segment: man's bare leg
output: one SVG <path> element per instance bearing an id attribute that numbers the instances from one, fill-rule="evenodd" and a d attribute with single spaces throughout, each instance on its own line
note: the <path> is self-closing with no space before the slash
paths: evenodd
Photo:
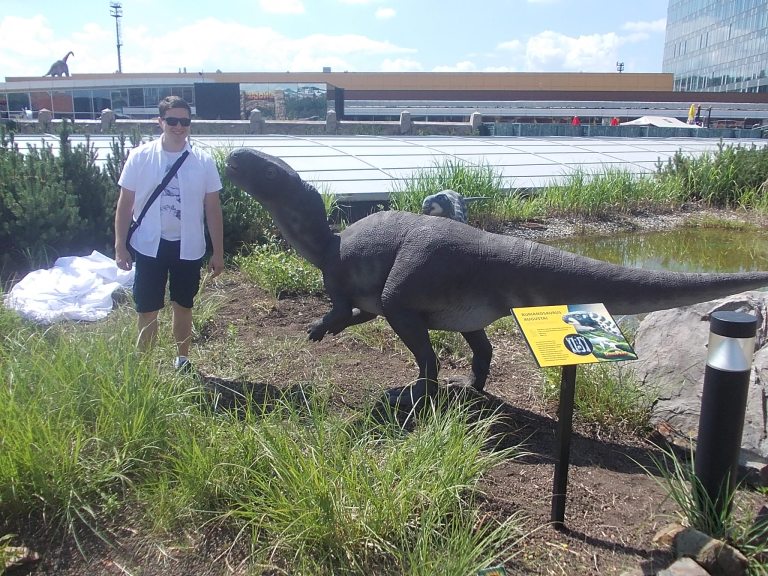
<path id="1" fill-rule="evenodd" d="M 157 339 L 158 329 L 158 317 L 159 311 L 138 313 L 138 334 L 137 347 L 140 351 L 145 352 L 149 351 L 153 346 Z"/>
<path id="2" fill-rule="evenodd" d="M 177 348 L 177 355 L 181 357 L 188 357 L 189 353 L 193 324 L 193 318 L 192 309 L 184 307 L 172 301 L 173 313 L 173 333 Z"/>

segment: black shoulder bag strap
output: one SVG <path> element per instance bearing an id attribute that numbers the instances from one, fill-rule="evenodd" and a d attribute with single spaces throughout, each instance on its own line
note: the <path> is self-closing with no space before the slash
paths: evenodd
<path id="1" fill-rule="evenodd" d="M 166 174 L 162 181 L 153 192 L 145 204 L 139 216 L 135 222 L 134 228 L 139 226 L 146 213 L 151 205 L 165 188 L 176 173 L 186 158 L 189 154 L 189 150 L 185 150 L 182 155 L 178 158 Z"/>

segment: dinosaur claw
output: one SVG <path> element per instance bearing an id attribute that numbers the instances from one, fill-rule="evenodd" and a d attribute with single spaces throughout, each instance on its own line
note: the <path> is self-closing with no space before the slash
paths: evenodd
<path id="1" fill-rule="evenodd" d="M 485 379 L 478 378 L 473 375 L 468 375 L 466 376 L 451 376 L 447 379 L 449 386 L 457 386 L 461 387 L 472 388 L 479 392 L 483 391 L 485 384 Z"/>
<path id="2" fill-rule="evenodd" d="M 427 406 L 427 401 L 433 399 L 437 394 L 437 386 L 433 383 L 427 386 L 418 384 L 401 387 L 397 387 L 386 390 L 384 394 L 384 401 L 391 407 L 396 410 L 403 411 L 419 411 Z"/>
<path id="3" fill-rule="evenodd" d="M 325 334 L 324 332 L 318 332 L 310 330 L 308 330 L 308 334 L 309 340 L 313 341 L 318 342 L 322 340 Z"/>
<path id="4" fill-rule="evenodd" d="M 312 323 L 307 329 L 308 336 L 311 341 L 321 341 L 327 332 L 324 322 L 321 319 Z"/>

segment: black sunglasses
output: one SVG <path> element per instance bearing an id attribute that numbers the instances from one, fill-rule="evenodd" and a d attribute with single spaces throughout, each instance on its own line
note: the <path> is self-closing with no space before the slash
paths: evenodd
<path id="1" fill-rule="evenodd" d="M 191 123 L 191 119 L 189 118 L 165 117 L 162 119 L 170 126 L 174 127 L 180 124 L 184 127 L 189 127 Z"/>

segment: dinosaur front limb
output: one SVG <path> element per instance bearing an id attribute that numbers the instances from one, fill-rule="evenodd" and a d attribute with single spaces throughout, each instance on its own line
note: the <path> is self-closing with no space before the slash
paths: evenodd
<path id="1" fill-rule="evenodd" d="M 307 330 L 310 340 L 315 341 L 320 341 L 328 333 L 336 335 L 343 331 L 347 327 L 369 321 L 376 318 L 377 314 L 364 311 L 357 308 L 352 309 L 351 314 L 345 314 L 342 312 L 337 312 L 337 307 L 334 306 L 323 318 L 317 320 L 310 325 Z"/>

